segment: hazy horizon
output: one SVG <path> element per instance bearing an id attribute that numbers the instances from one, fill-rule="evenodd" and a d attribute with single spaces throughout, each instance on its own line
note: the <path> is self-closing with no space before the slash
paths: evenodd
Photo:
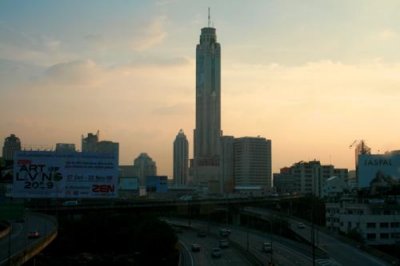
<path id="1" fill-rule="evenodd" d="M 172 176 L 172 143 L 181 128 L 189 140 L 190 158 L 193 152 L 193 131 L 195 123 L 195 49 L 199 39 L 201 27 L 207 27 L 207 8 L 211 7 L 211 19 L 216 30 L 222 56 L 221 77 L 221 122 L 224 135 L 243 136 L 261 136 L 272 140 L 272 172 L 299 161 L 319 160 L 324 164 L 332 164 L 339 168 L 354 169 L 354 148 L 348 149 L 353 140 L 365 140 L 374 153 L 400 149 L 400 126 L 397 122 L 398 104 L 400 97 L 400 23 L 398 19 L 400 2 L 393 0 L 320 1 L 270 0 L 252 1 L 250 5 L 240 1 L 192 1 L 170 0 L 148 1 L 7 1 L 0 1 L 0 110 L 1 114 L 0 143 L 13 132 L 20 138 L 23 146 L 38 146 L 55 147 L 55 143 L 73 143 L 80 149 L 81 136 L 100 131 L 100 139 L 120 142 L 120 165 L 130 164 L 142 152 L 146 152 L 157 164 L 158 174 Z"/>

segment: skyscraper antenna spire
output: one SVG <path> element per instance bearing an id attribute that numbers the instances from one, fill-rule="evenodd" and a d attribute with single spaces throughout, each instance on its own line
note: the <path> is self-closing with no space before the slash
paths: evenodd
<path id="1" fill-rule="evenodd" d="M 210 7 L 208 7 L 208 26 L 209 28 L 211 23 L 210 14 Z"/>

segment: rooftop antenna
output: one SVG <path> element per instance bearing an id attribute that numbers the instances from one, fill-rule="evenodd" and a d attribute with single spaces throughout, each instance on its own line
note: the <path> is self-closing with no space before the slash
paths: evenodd
<path id="1" fill-rule="evenodd" d="M 208 27 L 210 27 L 210 20 L 211 22 L 210 17 L 210 7 L 208 7 Z"/>

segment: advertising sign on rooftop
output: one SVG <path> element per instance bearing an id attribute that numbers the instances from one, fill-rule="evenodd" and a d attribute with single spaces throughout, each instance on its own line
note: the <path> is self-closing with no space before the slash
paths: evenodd
<path id="1" fill-rule="evenodd" d="M 12 191 L 13 197 L 20 198 L 109 198 L 117 196 L 118 184 L 118 165 L 116 156 L 112 154 L 80 153 L 79 152 L 69 153 L 60 153 L 44 151 L 24 151 L 15 153 L 14 162 L 14 166 L 13 187 Z"/>
<path id="2" fill-rule="evenodd" d="M 370 187 L 374 183 L 378 183 L 393 184 L 400 181 L 400 154 L 396 153 L 394 154 L 385 154 L 363 155 L 359 155 L 358 172 L 358 184 L 360 188 Z"/>

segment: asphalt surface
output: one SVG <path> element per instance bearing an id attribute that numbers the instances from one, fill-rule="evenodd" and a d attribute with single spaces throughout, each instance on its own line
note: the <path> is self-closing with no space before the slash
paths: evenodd
<path id="1" fill-rule="evenodd" d="M 345 266 L 349 265 L 352 266 L 356 265 L 371 266 L 379 266 L 388 265 L 387 263 L 361 250 L 356 247 L 343 242 L 333 236 L 332 236 L 321 231 L 317 231 L 316 234 L 316 245 L 321 249 L 325 251 L 332 261 L 331 265 L 341 265 Z M 298 223 L 300 222 L 293 219 L 289 219 L 290 225 L 292 230 L 305 239 L 311 242 L 311 227 L 304 222 L 304 228 L 299 228 Z M 251 208 L 246 208 L 246 211 L 251 211 L 256 214 L 261 215 L 267 215 L 269 214 L 268 210 L 263 209 Z"/>
<path id="2" fill-rule="evenodd" d="M 192 265 L 195 266 L 221 265 L 232 266 L 241 266 L 252 265 L 244 255 L 238 250 L 234 247 L 230 245 L 229 247 L 221 249 L 222 254 L 220 258 L 213 258 L 211 254 L 213 248 L 219 247 L 219 238 L 212 234 L 208 234 L 204 237 L 197 236 L 197 232 L 193 230 L 189 229 L 184 229 L 178 236 L 185 249 L 189 252 L 191 257 L 185 265 L 186 266 Z M 191 251 L 191 244 L 196 244 L 200 246 L 200 251 Z"/>

